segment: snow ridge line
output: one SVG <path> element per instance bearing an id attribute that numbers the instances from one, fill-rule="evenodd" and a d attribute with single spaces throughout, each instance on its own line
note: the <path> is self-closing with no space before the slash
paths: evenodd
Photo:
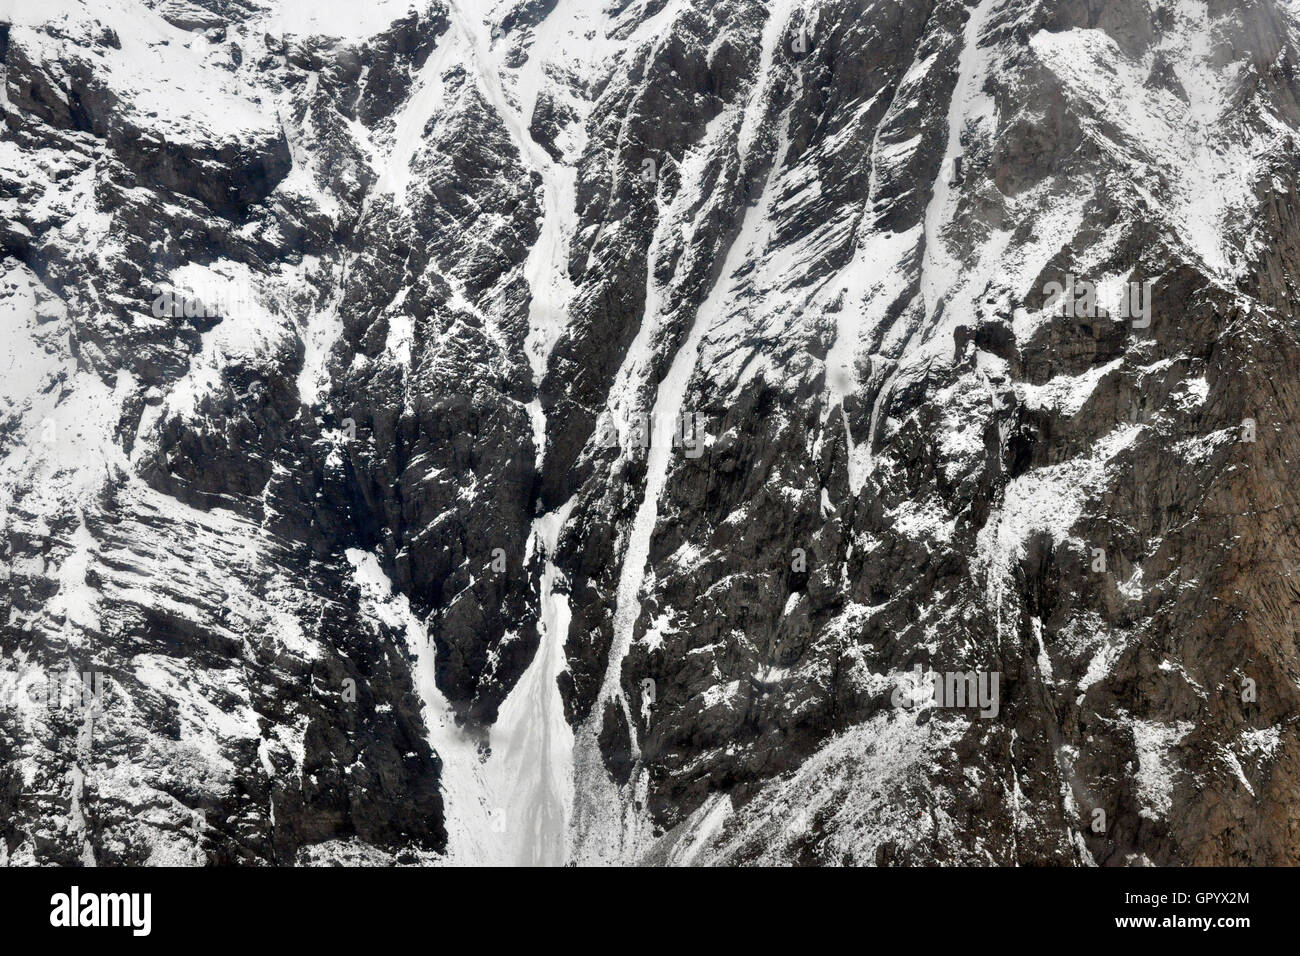
<path id="1" fill-rule="evenodd" d="M 659 383 L 651 415 L 652 431 L 643 498 L 634 519 L 624 556 L 617 596 L 614 639 L 597 703 L 618 699 L 626 712 L 626 704 L 620 685 L 622 662 L 630 646 L 633 629 L 642 609 L 638 593 L 645 576 L 651 537 L 658 519 L 658 503 L 666 483 L 672 442 L 691 375 L 694 371 L 702 338 L 724 306 L 732 290 L 727 284 L 742 262 L 738 260 L 758 245 L 757 228 L 766 216 L 772 185 L 781 173 L 781 161 L 787 148 L 788 110 L 781 115 L 781 142 L 757 202 L 745 210 L 740 231 L 727 250 L 722 269 L 704 301 L 698 308 L 686 341 L 678 348 L 666 377 Z M 647 309 L 642 328 L 658 325 L 659 290 L 649 270 L 654 293 L 646 298 L 655 305 L 654 313 Z M 753 93 L 743 115 L 747 115 L 772 85 L 770 74 Z M 769 15 L 792 15 L 794 4 L 787 2 Z M 777 42 L 784 30 L 764 31 L 765 42 Z M 658 222 L 669 225 L 673 217 L 661 215 Z M 640 755 L 633 730 L 633 752 Z M 662 242 L 662 230 L 657 230 L 657 239 Z M 657 260 L 657 253 L 652 247 L 651 256 Z"/>
<path id="2" fill-rule="evenodd" d="M 605 773 L 599 742 L 606 704 L 615 703 L 622 711 L 628 731 L 631 757 L 638 762 L 641 754 L 636 726 L 621 684 L 623 666 L 642 607 L 640 592 L 646 577 L 651 539 L 658 521 L 660 500 L 668 481 L 674 435 L 704 336 L 714 327 L 734 294 L 733 276 L 766 240 L 762 228 L 769 214 L 773 190 L 789 147 L 789 107 L 784 109 L 778 124 L 779 136 L 759 198 L 743 212 L 740 229 L 725 253 L 722 267 L 696 312 L 687 336 L 674 355 L 668 371 L 658 385 L 651 411 L 651 434 L 643 496 L 627 535 L 616 595 L 614 630 L 601 687 L 589 716 L 578 733 L 578 767 L 583 776 L 583 821 L 588 828 L 581 836 L 595 844 L 595 852 L 604 863 L 611 848 L 622 858 L 636 853 L 642 841 L 645 814 L 632 811 L 622 788 Z M 648 367 L 651 337 L 661 324 L 662 290 L 654 278 L 659 252 L 669 232 L 677 227 L 676 208 L 688 200 L 684 189 L 668 210 L 659 210 L 655 235 L 650 244 L 645 313 L 638 334 L 615 381 L 607 406 L 612 409 L 632 401 L 632 381 L 640 363 Z M 725 110 L 712 120 L 693 156 L 711 156 L 734 116 Z M 788 0 L 768 13 L 780 26 L 765 25 L 763 45 L 779 43 L 796 5 Z M 758 77 L 741 116 L 748 116 L 772 90 L 773 74 Z M 746 128 L 742 118 L 736 148 L 743 161 L 757 132 Z M 643 770 L 629 783 L 634 796 L 644 797 L 646 782 Z M 774 61 L 774 50 L 765 50 L 764 62 Z M 620 382 L 628 392 L 620 397 Z"/>

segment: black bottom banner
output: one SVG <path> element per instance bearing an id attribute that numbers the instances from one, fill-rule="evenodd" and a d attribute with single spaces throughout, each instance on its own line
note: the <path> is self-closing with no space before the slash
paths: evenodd
<path id="1" fill-rule="evenodd" d="M 1063 933 L 1077 940 L 1120 937 L 1157 939 L 1193 933 L 1227 945 L 1256 929 L 1280 931 L 1294 922 L 1295 872 L 1281 869 L 905 870 L 594 870 L 316 869 L 216 869 L 18 869 L 0 870 L 0 914 L 18 934 L 111 938 L 125 945 L 198 941 L 221 943 L 372 944 L 440 927 L 442 933 L 484 932 L 495 941 L 516 932 L 533 941 L 547 928 L 580 932 L 618 921 L 634 936 L 664 932 L 684 941 L 683 934 L 735 939 L 750 935 L 767 944 L 785 934 L 803 943 L 844 934 L 846 917 L 860 933 L 911 926 L 918 942 L 934 933 L 949 934 L 964 924 Z"/>

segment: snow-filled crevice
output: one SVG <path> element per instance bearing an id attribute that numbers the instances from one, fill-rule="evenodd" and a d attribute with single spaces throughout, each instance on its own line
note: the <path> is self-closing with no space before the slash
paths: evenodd
<path id="1" fill-rule="evenodd" d="M 574 796 L 574 732 L 565 718 L 557 680 L 567 667 L 564 646 L 571 615 L 567 594 L 557 587 L 563 576 L 551 558 L 573 504 L 572 499 L 562 507 L 537 519 L 529 543 L 541 561 L 543 570 L 539 584 L 539 645 L 532 661 L 505 701 L 490 732 L 491 755 L 483 771 L 497 816 L 494 821 L 504 836 L 501 864 L 562 866 L 569 858 L 568 830 Z"/>
<path id="2" fill-rule="evenodd" d="M 487 759 L 447 730 L 437 731 L 445 703 L 432 682 L 432 645 L 420 659 L 425 705 L 432 721 L 430 741 L 443 759 L 450 859 L 454 862 L 505 865 L 563 865 L 568 859 L 568 831 L 573 794 L 573 732 L 565 718 L 558 679 L 567 667 L 564 650 L 570 615 L 561 572 L 551 560 L 573 502 L 535 519 L 524 559 L 541 568 L 538 583 L 538 647 L 533 659 L 500 708 L 497 720 L 488 732 Z M 517 105 L 502 86 L 503 65 L 494 58 L 487 25 L 459 4 L 452 3 L 452 27 L 423 73 L 421 86 L 399 122 L 399 136 L 382 187 L 404 192 L 420 131 L 434 108 L 442 73 L 454 60 L 469 69 L 487 103 L 498 115 L 528 168 L 541 176 L 542 223 L 523 270 L 531 293 L 526 350 L 535 385 L 540 385 L 552 349 L 566 323 L 572 288 L 567 271 L 569 225 L 575 218 L 575 171 L 571 165 L 553 160 L 532 138 L 527 124 L 545 72 L 540 61 L 530 69 L 529 102 Z M 547 420 L 538 398 L 528 403 L 537 468 L 543 465 Z M 563 4 L 548 17 L 549 29 L 563 32 L 572 4 Z"/>
<path id="3" fill-rule="evenodd" d="M 983 89 L 988 67 L 988 56 L 980 50 L 979 44 L 983 29 L 997 0 L 982 0 L 970 13 L 964 27 L 956 80 L 950 100 L 947 120 L 948 140 L 926 211 L 920 286 L 927 321 L 933 319 L 942 304 L 956 292 L 963 278 L 963 265 L 945 240 L 945 231 L 953 224 L 962 195 L 952 177 L 954 161 L 962 155 L 962 134 L 968 124 L 978 123 L 995 114 L 995 102 Z"/>

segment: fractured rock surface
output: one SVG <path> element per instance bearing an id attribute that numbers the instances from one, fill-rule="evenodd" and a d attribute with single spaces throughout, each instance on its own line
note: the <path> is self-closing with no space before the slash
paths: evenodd
<path id="1" fill-rule="evenodd" d="M 1296 501 L 1289 465 L 1299 454 L 1300 10 L 1284 0 L 497 0 L 378 0 L 364 5 L 258 0 L 46 0 L 0 24 L 0 521 L 0 860 L 51 864 L 507 863 L 1165 865 L 1300 864 Z M 980 677 L 991 701 L 914 692 L 917 673 Z"/>

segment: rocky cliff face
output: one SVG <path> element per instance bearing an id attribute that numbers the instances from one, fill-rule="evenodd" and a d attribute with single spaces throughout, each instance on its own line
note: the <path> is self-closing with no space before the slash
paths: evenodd
<path id="1" fill-rule="evenodd" d="M 1300 240 L 1300 9 L 1286 0 L 524 0 L 387 0 L 365 5 L 256 0 L 48 0 L 0 24 L 0 342 L 0 515 L 0 858 L 16 863 L 1300 864 L 1296 517 Z"/>

